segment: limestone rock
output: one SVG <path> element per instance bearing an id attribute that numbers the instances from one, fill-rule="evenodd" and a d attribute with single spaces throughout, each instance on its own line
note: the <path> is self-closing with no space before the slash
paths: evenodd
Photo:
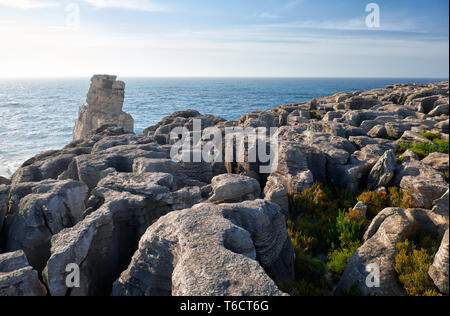
<path id="1" fill-rule="evenodd" d="M 449 231 L 448 228 L 442 241 L 442 243 L 435 257 L 432 265 L 429 270 L 429 274 L 432 279 L 439 290 L 442 293 L 449 295 Z"/>
<path id="2" fill-rule="evenodd" d="M 393 151 L 389 149 L 380 159 L 375 165 L 372 169 L 367 180 L 368 184 L 368 188 L 372 190 L 378 188 L 376 187 L 385 186 L 391 181 L 394 176 L 397 164 L 397 160 Z"/>
<path id="3" fill-rule="evenodd" d="M 235 204 L 200 204 L 191 209 L 169 213 L 149 228 L 141 239 L 138 250 L 134 255 L 130 265 L 121 275 L 114 285 L 112 294 L 116 296 L 151 296 L 165 295 L 184 296 L 188 295 L 217 296 L 265 296 L 282 295 L 275 283 L 267 274 L 276 273 L 272 277 L 277 281 L 293 279 L 293 250 L 286 232 L 285 220 L 277 205 L 260 200 Z"/>
<path id="4" fill-rule="evenodd" d="M 372 222 L 367 231 L 365 237 L 365 242 L 356 252 L 351 258 L 339 283 L 336 292 L 339 295 L 353 286 L 358 285 L 362 295 L 393 296 L 403 296 L 407 294 L 398 281 L 394 268 L 395 257 L 397 253 L 396 248 L 397 243 L 408 239 L 412 239 L 419 229 L 433 235 L 438 234 L 443 235 L 448 228 L 448 216 L 444 216 L 437 214 L 432 211 L 420 209 L 411 209 L 405 210 L 397 208 L 388 208 L 379 213 Z M 367 278 L 370 277 L 368 269 L 372 264 L 376 264 L 379 269 L 380 275 L 380 287 L 370 287 L 366 282 Z"/>
<path id="5" fill-rule="evenodd" d="M 46 289 L 39 280 L 37 271 L 32 268 L 28 263 L 27 259 L 23 251 L 20 250 L 15 252 L 3 254 L 0 255 L 0 296 L 45 296 L 47 293 Z"/>
<path id="6" fill-rule="evenodd" d="M 80 140 L 103 125 L 114 124 L 122 128 L 126 131 L 133 132 L 134 128 L 134 120 L 130 115 L 122 111 L 124 97 L 125 83 L 120 81 L 116 81 L 117 76 L 101 75 L 94 75 L 91 80 L 91 85 L 87 97 L 87 105 L 80 107 L 78 118 L 74 130 L 74 140 Z"/>
<path id="7" fill-rule="evenodd" d="M 251 200 L 259 198 L 261 191 L 260 183 L 256 180 L 246 176 L 231 174 L 223 174 L 213 178 L 211 183 L 213 190 L 213 195 L 210 199 L 211 202 L 238 202 L 246 200 Z"/>
<path id="8" fill-rule="evenodd" d="M 17 209 L 12 208 L 11 210 L 17 210 L 8 214 L 6 231 L 7 235 L 6 246 L 6 250 L 10 252 L 18 250 L 23 250 L 26 254 L 29 261 L 32 266 L 39 271 L 42 271 L 49 256 L 50 244 L 51 237 L 65 228 L 71 227 L 81 220 L 85 207 L 84 202 L 87 196 L 88 189 L 86 185 L 75 181 L 69 180 L 59 182 L 47 180 L 36 184 L 29 194 L 20 199 Z M 12 193 L 14 194 L 20 188 L 14 188 Z"/>
<path id="9" fill-rule="evenodd" d="M 418 168 L 410 168 L 408 167 L 415 164 L 411 162 L 402 166 L 404 175 L 401 180 L 400 187 L 405 190 L 409 191 L 416 201 L 418 207 L 422 207 L 427 209 L 431 209 L 433 205 L 433 201 L 441 197 L 448 189 L 448 185 L 444 178 L 443 174 L 436 170 L 422 163 L 415 163 Z"/>
<path id="10" fill-rule="evenodd" d="M 276 204 L 280 206 L 282 212 L 288 219 L 289 215 L 289 198 L 288 193 L 281 181 L 278 177 L 274 176 L 270 176 L 267 181 L 264 191 L 265 200 Z"/>
<path id="11" fill-rule="evenodd" d="M 449 156 L 448 154 L 438 153 L 432 153 L 422 160 L 422 164 L 423 163 L 432 167 L 432 168 L 442 172 L 448 172 L 449 170 Z"/>

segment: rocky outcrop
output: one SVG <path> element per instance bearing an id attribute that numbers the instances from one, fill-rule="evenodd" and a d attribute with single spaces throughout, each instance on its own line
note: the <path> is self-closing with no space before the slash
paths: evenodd
<path id="1" fill-rule="evenodd" d="M 293 248 L 287 235 L 284 216 L 279 212 L 279 206 L 260 200 L 238 204 L 200 204 L 191 209 L 170 213 L 149 228 L 140 241 L 138 250 L 134 255 L 130 265 L 115 283 L 112 291 L 113 295 L 147 296 L 151 295 L 202 296 L 250 296 L 282 295 L 273 281 L 268 277 L 267 272 L 277 282 L 293 279 Z"/>
<path id="2" fill-rule="evenodd" d="M 84 203 L 87 197 L 88 187 L 84 184 L 70 180 L 62 181 L 47 180 L 37 183 L 26 183 L 15 186 L 11 190 L 10 209 L 6 219 L 6 225 L 5 230 L 6 236 L 6 251 L 11 252 L 18 250 L 23 250 L 32 266 L 39 271 L 42 271 L 49 257 L 50 251 L 50 240 L 53 235 L 58 233 L 65 228 L 71 227 L 81 220 L 85 207 Z"/>
<path id="3" fill-rule="evenodd" d="M 449 230 L 447 229 L 443 239 L 439 250 L 435 257 L 434 261 L 429 271 L 429 275 L 433 280 L 436 286 L 442 294 L 443 293 L 449 296 Z"/>
<path id="4" fill-rule="evenodd" d="M 0 296 L 45 296 L 47 293 L 46 289 L 39 280 L 37 271 L 32 268 L 28 263 L 27 259 L 23 251 L 17 251 L 12 253 L 0 254 Z"/>
<path id="5" fill-rule="evenodd" d="M 277 204 L 282 209 L 280 210 L 288 219 L 289 215 L 289 198 L 288 193 L 281 181 L 278 177 L 274 176 L 269 176 L 268 180 L 264 189 L 264 199 L 270 202 Z"/>
<path id="6" fill-rule="evenodd" d="M 388 208 L 379 213 L 373 221 L 364 236 L 365 243 L 361 246 L 351 258 L 337 287 L 336 294 L 339 295 L 356 284 L 360 290 L 362 295 L 393 296 L 402 296 L 407 294 L 404 289 L 400 284 L 394 269 L 395 257 L 397 253 L 396 248 L 397 243 L 401 242 L 407 239 L 412 239 L 419 230 L 424 231 L 432 235 L 443 235 L 448 228 L 448 216 L 439 215 L 432 211 L 420 209 L 410 209 L 406 210 L 398 208 Z M 368 267 L 375 264 L 379 273 L 379 287 L 371 287 L 367 280 L 370 277 Z"/>
<path id="7" fill-rule="evenodd" d="M 121 81 L 116 81 L 117 76 L 101 75 L 94 75 L 91 80 L 91 86 L 87 96 L 87 105 L 80 107 L 78 117 L 74 130 L 74 140 L 80 140 L 92 132 L 104 125 L 110 124 L 114 124 L 122 128 L 126 131 L 133 132 L 134 128 L 134 120 L 130 115 L 122 111 L 125 94 L 125 83 Z"/>
<path id="8" fill-rule="evenodd" d="M 8 277 L 6 281 L 36 284 L 35 273 L 41 273 L 50 295 L 214 295 L 282 295 L 275 284 L 293 279 L 294 252 L 286 231 L 286 220 L 289 216 L 289 195 L 301 193 L 315 182 L 349 189 L 355 194 L 365 190 L 396 186 L 408 191 L 420 209 L 385 209 L 374 219 L 365 234 L 364 243 L 351 260 L 337 290 L 337 295 L 357 282 L 363 294 L 404 294 L 391 270 L 396 243 L 414 235 L 419 230 L 442 236 L 448 227 L 448 184 L 443 176 L 448 170 L 448 154 L 433 153 L 421 161 L 414 152 L 408 149 L 397 163 L 399 144 L 432 143 L 419 133 L 426 131 L 438 134 L 442 140 L 448 140 L 448 81 L 426 85 L 398 85 L 367 91 L 344 92 L 304 103 L 283 105 L 268 111 L 255 111 L 233 121 L 191 110 L 176 112 L 144 130 L 142 135 L 134 135 L 131 117 L 122 112 L 125 85 L 112 76 L 94 76 L 85 107 L 81 107 L 73 141 L 62 149 L 44 152 L 28 160 L 8 179 L 0 178 L 0 251 L 24 250 L 35 272 Z M 202 129 L 215 126 L 224 137 L 226 128 L 278 128 L 278 161 L 271 174 L 260 171 L 268 162 L 249 161 L 250 140 L 244 140 L 244 161 L 180 162 L 171 158 L 173 127 L 183 128 L 193 137 L 193 126 L 200 123 Z M 366 264 L 376 263 L 380 266 L 383 286 L 378 290 L 365 288 Z M 445 289 L 439 280 L 445 280 L 445 243 L 436 258 L 430 274 L 440 289 Z M 80 266 L 81 280 L 79 288 L 66 288 L 66 268 L 70 263 Z M 353 209 L 365 214 L 369 206 L 359 203 Z M 258 144 L 258 150 L 270 148 L 267 141 Z M 18 263 L 10 271 L 21 271 L 24 266 Z M 39 287 L 28 287 L 39 294 Z M 233 144 L 233 152 L 237 154 L 237 144 Z"/>
<path id="9" fill-rule="evenodd" d="M 228 174 L 225 174 L 214 177 L 211 182 L 213 193 L 212 197 L 209 200 L 212 202 L 232 202 L 240 202 L 246 200 L 252 200 L 260 198 L 261 190 L 260 185 L 258 181 L 252 178 L 246 176 L 240 175 Z"/>
<path id="10" fill-rule="evenodd" d="M 372 169 L 367 180 L 368 186 L 369 189 L 373 190 L 379 187 L 384 186 L 390 183 L 390 182 L 394 176 L 396 168 L 397 162 L 397 158 L 396 158 L 393 150 L 388 150 L 380 159 L 375 165 Z"/>

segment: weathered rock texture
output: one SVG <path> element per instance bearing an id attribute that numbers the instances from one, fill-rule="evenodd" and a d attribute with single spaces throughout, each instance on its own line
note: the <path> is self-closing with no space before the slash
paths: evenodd
<path id="1" fill-rule="evenodd" d="M 401 296 L 406 295 L 406 291 L 401 285 L 394 270 L 395 257 L 397 253 L 396 247 L 397 243 L 402 242 L 407 239 L 412 239 L 418 231 L 422 230 L 431 235 L 443 235 L 449 226 L 449 220 L 448 216 L 441 215 L 429 210 L 417 209 L 412 209 L 388 208 L 379 213 L 366 232 L 364 238 L 365 242 L 351 258 L 339 283 L 335 294 L 341 294 L 356 284 L 359 288 L 362 295 L 393 296 Z M 366 281 L 369 276 L 369 272 L 365 269 L 372 264 L 378 265 L 380 274 L 380 287 L 368 287 Z M 443 250 L 443 254 L 437 260 L 436 266 L 438 266 L 445 255 Z"/>
<path id="2" fill-rule="evenodd" d="M 191 209 L 171 213 L 162 218 L 145 233 L 140 242 L 138 251 L 134 255 L 129 267 L 114 284 L 113 295 L 130 295 L 137 296 L 152 295 L 203 296 L 282 295 L 273 281 L 268 277 L 266 273 L 279 282 L 293 279 L 293 265 L 294 257 L 292 247 L 286 232 L 285 220 L 277 205 L 259 200 L 237 204 L 200 204 Z"/>
<path id="3" fill-rule="evenodd" d="M 449 295 L 449 230 L 447 230 L 442 241 L 442 243 L 438 252 L 435 257 L 433 265 L 430 267 L 429 274 L 432 279 L 439 290 L 444 294 Z"/>
<path id="4" fill-rule="evenodd" d="M 449 84 L 445 82 L 422 85 L 396 85 L 368 91 L 344 92 L 298 104 L 282 105 L 268 111 L 255 111 L 232 121 L 191 110 L 176 112 L 144 130 L 143 135 L 134 135 L 132 118 L 122 111 L 125 85 L 113 76 L 93 76 L 86 106 L 81 108 L 74 132 L 74 141 L 61 149 L 44 152 L 26 161 L 11 179 L 0 178 L 0 252 L 23 250 L 32 266 L 42 277 L 51 295 L 164 295 L 281 295 L 275 284 L 293 277 L 293 247 L 286 233 L 285 219 L 289 216 L 289 194 L 298 194 L 316 182 L 349 189 L 355 193 L 380 187 L 396 186 L 409 191 L 420 210 L 386 209 L 376 217 L 367 231 L 364 244 L 352 258 L 338 288 L 338 293 L 358 282 L 363 294 L 376 293 L 381 295 L 404 294 L 391 270 L 396 244 L 419 229 L 443 236 L 448 227 L 448 184 L 444 178 L 448 168 L 448 154 L 432 154 L 422 160 L 411 151 L 406 151 L 398 164 L 396 157 L 401 143 L 431 143 L 419 132 L 433 132 L 443 140 L 449 140 L 448 114 Z M 192 135 L 196 118 L 203 128 L 217 127 L 223 136 L 226 128 L 277 127 L 279 133 L 278 164 L 270 175 L 260 172 L 266 161 L 249 161 L 249 140 L 244 141 L 244 162 L 176 162 L 171 159 L 171 129 L 181 126 Z M 377 291 L 365 288 L 365 265 L 374 262 L 381 266 L 383 287 Z M 441 249 L 430 272 L 440 290 L 446 290 L 439 280 L 445 280 L 445 244 Z M 72 263 L 80 265 L 81 287 L 69 289 L 65 285 L 66 266 Z M 36 285 L 35 272 L 16 278 Z M 367 206 L 359 204 L 354 208 L 366 213 Z M 261 143 L 257 149 L 268 149 L 268 143 Z M 24 269 L 18 263 L 14 271 Z"/>
<path id="5" fill-rule="evenodd" d="M 80 107 L 78 119 L 76 122 L 74 130 L 74 140 L 79 140 L 86 136 L 91 132 L 99 128 L 103 125 L 110 124 L 114 124 L 122 128 L 126 131 L 133 132 L 134 126 L 134 120 L 130 115 L 122 111 L 125 93 L 125 83 L 121 81 L 116 81 L 117 76 L 101 75 L 95 75 L 91 80 L 91 86 L 87 96 L 87 105 Z"/>
<path id="6" fill-rule="evenodd" d="M 26 257 L 23 251 L 15 251 L 17 252 L 8 253 L 0 255 L 0 296 L 45 296 L 47 293 L 46 289 L 39 280 L 37 271 L 36 271 L 29 265 Z"/>

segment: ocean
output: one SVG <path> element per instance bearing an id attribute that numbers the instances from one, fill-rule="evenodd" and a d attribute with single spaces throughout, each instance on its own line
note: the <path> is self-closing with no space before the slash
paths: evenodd
<path id="1" fill-rule="evenodd" d="M 156 123 L 162 118 L 176 111 L 186 109 L 195 109 L 202 113 L 220 116 L 226 119 L 236 119 L 246 113 L 256 110 L 267 110 L 282 104 L 305 102 L 313 98 L 327 96 L 342 91 L 354 91 L 380 88 L 397 83 L 418 83 L 423 84 L 449 79 L 404 79 L 400 78 L 380 79 L 284 79 L 274 78 L 270 79 L 194 78 L 117 78 L 126 82 L 126 95 L 124 110 L 135 118 L 135 133 L 142 133 L 143 129 Z M 0 79 L 0 175 L 8 177 L 27 159 L 43 151 L 61 148 L 72 140 L 72 131 L 78 112 L 78 107 L 84 104 L 90 81 L 88 77 L 81 79 Z"/>

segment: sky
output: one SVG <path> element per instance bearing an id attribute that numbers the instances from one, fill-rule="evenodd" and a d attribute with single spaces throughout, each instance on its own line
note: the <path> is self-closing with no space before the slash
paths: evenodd
<path id="1" fill-rule="evenodd" d="M 449 78 L 449 0 L 373 0 L 377 7 L 369 6 L 371 0 L 131 0 L 0 0 L 0 77 L 85 77 L 97 73 L 117 74 L 121 77 L 396 77 L 420 77 Z"/>

